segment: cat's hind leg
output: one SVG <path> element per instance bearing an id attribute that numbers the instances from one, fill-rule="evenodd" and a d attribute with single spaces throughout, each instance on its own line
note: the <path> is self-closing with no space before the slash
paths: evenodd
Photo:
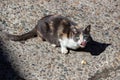
<path id="1" fill-rule="evenodd" d="M 46 41 L 43 37 L 41 33 L 39 32 L 41 31 L 37 31 L 38 37 L 41 39 L 39 40 Z"/>

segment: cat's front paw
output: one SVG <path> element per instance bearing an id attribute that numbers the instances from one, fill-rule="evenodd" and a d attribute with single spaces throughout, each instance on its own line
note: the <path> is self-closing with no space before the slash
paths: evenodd
<path id="1" fill-rule="evenodd" d="M 65 48 L 61 48 L 61 53 L 67 54 L 68 52 L 69 51 Z"/>

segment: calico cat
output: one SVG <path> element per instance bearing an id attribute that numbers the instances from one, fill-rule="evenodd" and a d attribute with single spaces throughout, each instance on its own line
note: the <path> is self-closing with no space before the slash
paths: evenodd
<path id="1" fill-rule="evenodd" d="M 36 28 L 33 28 L 30 32 L 20 35 L 14 35 L 6 33 L 5 36 L 9 39 L 15 41 L 21 41 L 26 40 L 30 38 L 37 37 L 37 36 L 41 37 L 42 40 L 47 41 L 52 44 L 54 44 L 54 46 L 60 46 L 61 48 L 61 52 L 64 53 L 68 53 L 68 49 L 67 48 L 73 49 L 84 48 L 89 40 L 90 40 L 90 30 L 91 26 L 89 24 L 84 30 L 76 27 L 78 26 L 72 22 L 72 21 L 67 18 L 60 15 L 49 15 L 47 16 L 46 16 L 40 19 L 35 27 Z"/>

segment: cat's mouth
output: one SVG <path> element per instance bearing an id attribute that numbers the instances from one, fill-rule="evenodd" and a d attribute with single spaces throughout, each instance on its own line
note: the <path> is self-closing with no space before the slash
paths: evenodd
<path id="1" fill-rule="evenodd" d="M 87 42 L 86 41 L 82 41 L 84 42 L 81 42 L 80 47 L 83 48 L 86 46 Z"/>

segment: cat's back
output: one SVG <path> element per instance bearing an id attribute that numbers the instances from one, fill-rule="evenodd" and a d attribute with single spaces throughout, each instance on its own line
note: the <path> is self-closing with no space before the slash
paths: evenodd
<path id="1" fill-rule="evenodd" d="M 53 22 L 54 23 L 59 23 L 63 20 L 64 20 L 68 21 L 69 19 L 68 18 L 61 15 L 47 15 L 43 17 L 39 20 L 47 23 Z"/>
<path id="2" fill-rule="evenodd" d="M 70 20 L 66 17 L 59 15 L 48 15 L 43 17 L 38 21 L 38 25 L 37 23 L 38 27 L 37 25 L 38 29 L 41 29 L 43 31 L 44 29 L 44 32 L 51 32 L 49 33 L 53 32 L 51 33 L 59 32 L 59 29 L 61 32 L 61 28 L 63 30 L 66 28 L 70 28 L 71 26 L 71 24 L 73 24 L 71 20 Z"/>

